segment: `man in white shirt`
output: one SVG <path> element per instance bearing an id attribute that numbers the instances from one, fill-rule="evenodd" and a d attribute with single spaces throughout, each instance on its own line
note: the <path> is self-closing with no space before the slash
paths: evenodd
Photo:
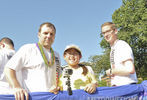
<path id="1" fill-rule="evenodd" d="M 42 24 L 41 24 L 39 29 L 38 36 L 39 40 L 38 43 L 28 44 L 25 45 L 20 48 L 17 52 L 11 59 L 7 64 L 5 69 L 5 73 L 10 84 L 11 85 L 14 92 L 15 98 L 18 100 L 23 100 L 25 94 L 26 100 L 28 100 L 29 99 L 28 92 L 52 92 L 56 94 L 58 93 L 59 88 L 57 87 L 58 81 L 59 66 L 58 66 L 60 62 L 58 53 L 53 50 L 52 47 L 51 47 L 54 41 L 55 37 L 56 30 L 54 25 L 51 23 L 47 22 Z M 22 72 L 22 87 L 20 84 L 17 80 L 15 72 L 18 71 L 21 70 Z M 58 59 L 59 62 L 58 63 L 56 59 Z"/>
<path id="2" fill-rule="evenodd" d="M 13 41 L 9 38 L 5 37 L 1 39 L 0 42 L 0 94 L 9 94 L 10 92 L 10 88 L 8 82 L 7 83 L 6 78 L 4 74 L 4 68 L 9 59 L 15 54 L 14 45 Z"/>
<path id="3" fill-rule="evenodd" d="M 109 43 L 111 47 L 110 58 L 111 68 L 106 71 L 106 74 L 111 77 L 111 85 L 114 86 L 119 86 L 123 85 L 136 84 L 138 81 L 136 75 L 134 64 L 134 59 L 132 50 L 130 46 L 125 41 L 121 40 L 120 41 L 117 37 L 117 34 L 118 32 L 116 27 L 114 23 L 110 22 L 105 22 L 107 23 L 102 24 L 101 28 L 102 34 L 107 42 Z"/>

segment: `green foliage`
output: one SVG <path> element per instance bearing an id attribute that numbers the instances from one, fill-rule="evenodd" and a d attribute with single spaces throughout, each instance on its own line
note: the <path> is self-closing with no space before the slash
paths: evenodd
<path id="1" fill-rule="evenodd" d="M 98 81 L 98 87 L 106 87 L 107 86 L 107 82 L 103 80 L 102 81 Z"/>
<path id="2" fill-rule="evenodd" d="M 90 62 L 92 68 L 96 74 L 96 78 L 98 79 L 99 75 L 97 74 L 101 73 L 102 70 L 106 70 L 106 69 L 110 68 L 109 55 L 108 57 L 109 54 L 107 50 L 107 55 L 98 55 L 92 56 L 89 58 L 89 62 Z"/>
<path id="3" fill-rule="evenodd" d="M 141 84 L 143 80 L 138 79 L 138 83 L 136 84 Z"/>

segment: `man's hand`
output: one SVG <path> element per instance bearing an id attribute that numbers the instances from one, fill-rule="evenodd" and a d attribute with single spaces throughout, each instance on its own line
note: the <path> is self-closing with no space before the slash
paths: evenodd
<path id="1" fill-rule="evenodd" d="M 50 87 L 52 88 L 48 91 L 55 94 L 59 94 L 58 93 L 60 89 L 59 87 L 53 86 L 54 87 Z"/>
<path id="2" fill-rule="evenodd" d="M 13 88 L 13 91 L 15 96 L 15 100 L 25 100 L 29 100 L 29 95 L 26 90 L 25 90 L 21 88 Z M 25 96 L 25 97 L 24 98 L 24 96 Z M 25 99 L 25 98 L 26 98 L 27 99 Z"/>
<path id="3" fill-rule="evenodd" d="M 84 90 L 89 93 L 95 93 L 96 91 L 97 84 L 96 83 L 92 83 L 87 85 L 86 86 Z"/>

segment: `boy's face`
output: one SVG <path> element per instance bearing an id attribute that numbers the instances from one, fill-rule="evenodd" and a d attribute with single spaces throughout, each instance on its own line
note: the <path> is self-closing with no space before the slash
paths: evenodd
<path id="1" fill-rule="evenodd" d="M 102 33 L 105 39 L 108 43 L 112 43 L 116 37 L 117 31 L 116 33 L 116 29 L 112 29 L 110 25 L 105 25 L 107 26 L 103 26 L 102 29 Z"/>
<path id="2" fill-rule="evenodd" d="M 70 49 L 66 51 L 64 55 L 64 58 L 65 60 L 68 64 L 69 65 L 73 66 L 78 65 L 80 60 L 81 56 L 77 50 L 73 49 Z"/>

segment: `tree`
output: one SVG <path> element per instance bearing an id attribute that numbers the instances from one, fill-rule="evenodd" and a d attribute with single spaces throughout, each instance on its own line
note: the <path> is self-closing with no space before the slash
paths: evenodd
<path id="1" fill-rule="evenodd" d="M 107 51 L 107 54 L 103 55 L 105 54 L 101 55 L 97 55 L 89 57 L 89 61 L 91 65 L 91 66 L 95 73 L 97 78 L 98 78 L 100 73 L 102 73 L 103 69 L 104 71 L 109 68 L 110 68 L 109 55 L 108 57 L 109 53 Z"/>
<path id="2" fill-rule="evenodd" d="M 143 78 L 147 77 L 147 58 L 147 0 L 123 0 L 123 2 L 122 6 L 113 13 L 112 18 L 113 21 L 117 26 L 119 30 L 119 34 L 118 35 L 119 39 L 125 40 L 125 41 L 129 43 L 132 48 L 132 49 L 134 53 L 135 62 L 136 70 L 138 77 L 143 77 Z"/>

